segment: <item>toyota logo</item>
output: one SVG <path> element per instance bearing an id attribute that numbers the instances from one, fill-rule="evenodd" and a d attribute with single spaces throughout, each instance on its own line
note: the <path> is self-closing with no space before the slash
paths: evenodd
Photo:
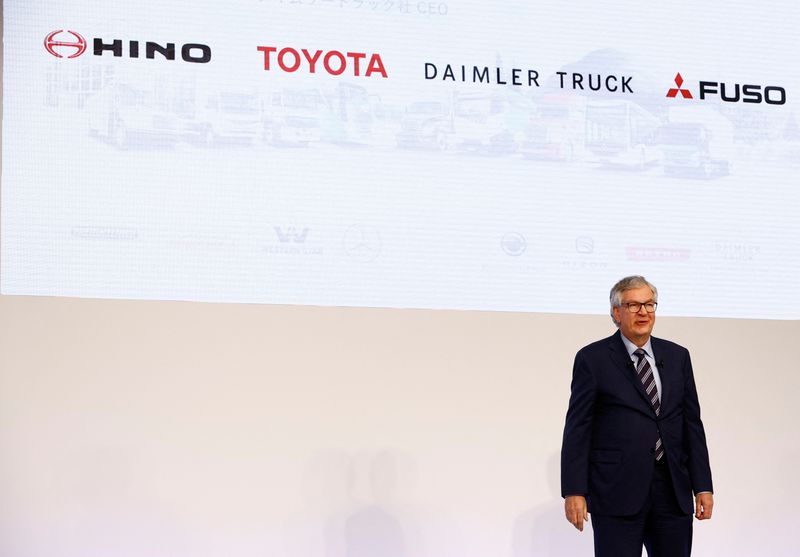
<path id="1" fill-rule="evenodd" d="M 66 58 L 76 58 L 85 52 L 87 46 L 86 41 L 79 33 L 69 30 L 62 30 L 50 32 L 44 40 L 44 46 L 49 53 L 58 58 L 65 58 L 62 54 L 56 51 L 65 48 L 76 49 Z M 75 40 L 61 40 L 56 38 L 56 36 L 63 33 L 67 33 L 72 36 Z"/>

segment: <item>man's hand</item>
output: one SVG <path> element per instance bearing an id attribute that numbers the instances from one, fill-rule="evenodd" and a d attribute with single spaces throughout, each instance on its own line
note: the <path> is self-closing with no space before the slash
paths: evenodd
<path id="1" fill-rule="evenodd" d="M 576 527 L 579 531 L 583 532 L 584 522 L 588 520 L 588 516 L 587 505 L 585 497 L 580 495 L 573 495 L 565 497 L 565 512 L 567 520 Z"/>
<path id="2" fill-rule="evenodd" d="M 695 511 L 695 515 L 698 520 L 711 519 L 714 502 L 713 501 L 713 494 L 709 492 L 696 494 Z"/>

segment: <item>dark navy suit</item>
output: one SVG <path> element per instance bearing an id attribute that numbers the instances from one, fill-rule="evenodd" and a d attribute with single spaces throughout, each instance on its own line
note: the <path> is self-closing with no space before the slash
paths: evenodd
<path id="1" fill-rule="evenodd" d="M 614 335 L 586 346 L 577 353 L 574 364 L 571 392 L 562 445 L 562 496 L 583 495 L 587 497 L 589 512 L 594 515 L 623 516 L 638 514 L 648 502 L 654 478 L 654 448 L 660 432 L 665 452 L 666 466 L 663 473 L 671 483 L 679 510 L 690 516 L 693 512 L 693 493 L 713 491 L 707 446 L 689 353 L 686 349 L 672 342 L 651 337 L 651 346 L 662 384 L 660 416 L 656 416 L 618 331 Z"/>

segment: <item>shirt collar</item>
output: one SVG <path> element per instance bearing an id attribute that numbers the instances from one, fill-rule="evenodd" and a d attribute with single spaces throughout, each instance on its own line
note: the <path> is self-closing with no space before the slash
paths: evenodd
<path id="1" fill-rule="evenodd" d="M 620 333 L 620 336 L 630 357 L 635 358 L 634 353 L 639 347 L 629 340 L 624 334 Z M 651 338 L 648 338 L 647 342 L 641 347 L 646 353 L 649 358 L 654 359 L 654 356 L 651 345 Z"/>

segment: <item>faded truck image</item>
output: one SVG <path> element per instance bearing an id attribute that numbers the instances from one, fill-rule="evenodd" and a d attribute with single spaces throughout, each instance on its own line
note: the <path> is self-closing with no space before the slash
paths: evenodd
<path id="1" fill-rule="evenodd" d="M 314 87 L 287 88 L 271 92 L 266 95 L 262 104 L 262 134 L 265 142 L 277 146 L 303 146 L 318 142 L 348 145 L 367 145 L 373 142 L 375 135 L 375 125 L 381 114 L 382 106 L 378 95 L 370 94 L 364 86 L 348 83 L 340 83 L 327 90 Z"/>
<path id="2" fill-rule="evenodd" d="M 586 127 L 586 97 L 573 94 L 553 93 L 544 96 L 538 100 L 535 112 L 525 132 L 525 138 L 519 150 L 525 155 L 534 158 L 568 161 L 583 157 L 585 147 Z"/>
<path id="3" fill-rule="evenodd" d="M 524 138 L 524 131 L 533 109 L 531 101 L 521 95 L 505 94 L 472 93 L 455 96 L 453 107 L 453 132 L 450 143 L 456 148 L 494 154 L 515 153 Z"/>
<path id="4" fill-rule="evenodd" d="M 713 109 L 693 107 L 672 107 L 669 112 L 669 121 L 659 130 L 659 141 L 663 154 L 663 167 L 665 174 L 671 174 L 702 178 L 712 178 L 728 175 L 730 171 L 730 161 L 734 155 L 734 126 L 728 119 Z"/>
<path id="5" fill-rule="evenodd" d="M 412 148 L 433 148 L 441 150 L 447 149 L 453 129 L 453 121 L 450 103 L 438 101 L 416 101 L 407 106 L 400 120 L 400 130 L 396 135 L 396 142 L 399 147 Z"/>
<path id="6" fill-rule="evenodd" d="M 327 110 L 325 99 L 319 90 L 312 88 L 306 89 L 285 89 L 271 93 L 263 104 L 262 115 L 262 134 L 264 142 L 278 146 L 306 146 L 321 139 L 321 128 L 320 113 Z"/>
<path id="7" fill-rule="evenodd" d="M 629 101 L 593 101 L 586 106 L 586 149 L 597 163 L 613 166 L 622 166 L 634 169 L 643 169 L 661 160 L 661 151 L 656 139 L 658 130 L 662 123 L 657 117 L 637 104 Z"/>
<path id="8" fill-rule="evenodd" d="M 174 145 L 179 139 L 179 119 L 174 109 L 174 98 L 170 90 L 157 87 L 147 88 L 138 88 L 126 84 L 116 83 L 108 86 L 86 100 L 85 111 L 88 115 L 88 128 L 90 134 L 107 140 L 121 148 L 137 145 L 163 144 Z"/>
<path id="9" fill-rule="evenodd" d="M 366 88 L 360 85 L 349 83 L 339 83 L 336 87 L 324 94 L 324 105 L 320 107 L 321 111 L 321 140 L 327 142 L 348 145 L 363 145 L 371 143 L 373 134 L 374 112 L 373 102 Z"/>
<path id="10" fill-rule="evenodd" d="M 533 110 L 531 101 L 521 94 L 481 93 L 454 94 L 449 101 L 420 101 L 409 104 L 401 119 L 401 128 L 396 137 L 397 145 L 403 147 L 432 147 L 442 150 L 468 151 L 489 154 L 507 154 L 516 152 L 525 137 L 525 128 Z"/>
<path id="11" fill-rule="evenodd" d="M 228 142 L 251 143 L 260 136 L 261 125 L 259 99 L 253 92 L 223 91 L 202 96 L 197 99 L 192 116 L 183 121 L 182 138 L 191 143 L 210 146 L 215 144 Z"/>

